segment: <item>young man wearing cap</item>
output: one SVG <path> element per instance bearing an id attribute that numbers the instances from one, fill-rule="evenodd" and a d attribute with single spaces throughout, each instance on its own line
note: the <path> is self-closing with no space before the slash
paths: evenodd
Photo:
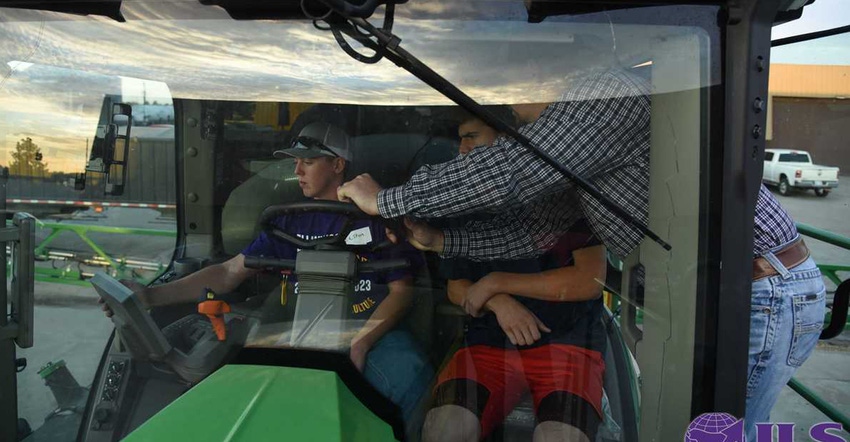
<path id="1" fill-rule="evenodd" d="M 396 327 L 412 303 L 412 271 L 407 269 L 381 274 L 360 275 L 350 299 L 350 318 L 364 320 L 365 324 L 351 341 L 350 359 L 377 390 L 400 407 L 406 420 L 410 418 L 433 372 L 410 332 Z M 296 175 L 304 196 L 312 199 L 336 201 L 336 189 L 343 181 L 349 154 L 349 137 L 339 128 L 319 122 L 306 126 L 294 141 L 292 147 L 274 152 L 276 158 L 294 158 Z M 237 256 L 223 263 L 210 266 L 174 282 L 152 287 L 132 286 L 140 300 L 149 307 L 194 302 L 205 287 L 222 294 L 231 292 L 245 280 L 260 271 L 244 267 L 245 256 L 261 256 L 294 260 L 298 249 L 293 245 L 270 237 L 263 232 Z M 309 239 L 333 235 L 340 231 L 346 219 L 340 215 L 323 213 L 280 216 L 274 222 L 279 229 L 303 238 Z M 359 233 L 359 244 L 382 243 L 385 238 L 385 226 L 375 219 L 353 220 L 352 233 Z M 418 263 L 418 255 L 411 247 L 397 246 L 380 252 L 364 252 L 357 254 L 360 260 L 385 259 L 402 255 Z M 288 282 L 297 296 L 298 283 L 292 276 Z M 104 303 L 107 316 L 111 315 Z"/>

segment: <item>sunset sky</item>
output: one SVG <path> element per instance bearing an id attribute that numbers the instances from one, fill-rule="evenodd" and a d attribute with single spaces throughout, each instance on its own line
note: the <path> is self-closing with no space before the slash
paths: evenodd
<path id="1" fill-rule="evenodd" d="M 173 98 L 204 98 L 230 100 L 286 101 L 408 105 L 449 104 L 448 100 L 413 76 L 386 61 L 366 66 L 346 56 L 337 46 L 330 33 L 318 31 L 308 22 L 254 22 L 230 20 L 221 9 L 200 6 L 196 1 L 124 2 L 123 12 L 129 21 L 120 24 L 104 18 L 70 16 L 63 14 L 0 9 L 0 109 L 0 164 L 7 165 L 16 142 L 30 136 L 41 147 L 50 171 L 80 171 L 85 160 L 85 147 L 94 135 L 103 94 L 123 94 L 126 101 L 141 101 L 142 90 L 149 102 L 168 103 Z M 490 14 L 506 14 L 515 21 L 461 20 L 451 19 L 472 13 L 464 2 L 415 3 L 400 6 L 394 31 L 403 38 L 403 46 L 483 104 L 553 100 L 565 86 L 572 60 L 559 54 L 573 42 L 573 33 L 591 35 L 613 43 L 620 58 L 628 58 L 633 42 L 672 33 L 700 35 L 701 30 L 617 25 L 616 31 L 606 23 L 610 16 L 595 24 L 546 22 L 526 24 L 521 3 L 494 2 Z M 847 10 L 838 6 L 843 0 L 819 0 L 799 22 L 776 27 L 773 38 L 850 22 Z M 838 40 L 833 46 L 796 52 L 786 47 L 772 61 L 848 64 L 848 40 Z M 427 19 L 411 20 L 405 17 L 414 14 Z M 697 87 L 705 85 L 693 84 L 676 87 Z"/>

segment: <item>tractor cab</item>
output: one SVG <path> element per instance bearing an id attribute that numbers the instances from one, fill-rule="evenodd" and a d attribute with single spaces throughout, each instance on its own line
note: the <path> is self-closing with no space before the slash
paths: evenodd
<path id="1" fill-rule="evenodd" d="M 733 339 L 749 319 L 751 229 L 758 178 L 761 112 L 750 104 L 766 92 L 770 25 L 775 18 L 792 19 L 800 2 L 672 2 L 498 1 L 478 3 L 315 0 L 266 3 L 221 1 L 93 2 L 88 6 L 51 4 L 40 10 L 0 1 L 2 60 L 10 69 L 0 107 L 15 135 L 39 130 L 44 138 L 18 143 L 21 153 L 36 143 L 56 143 L 43 157 L 79 180 L 70 186 L 29 175 L 20 187 L 29 193 L 54 188 L 76 207 L 103 206 L 105 224 L 74 222 L 47 215 L 32 269 L 42 282 L 74 280 L 74 288 L 44 295 L 34 314 L 35 334 L 19 377 L 0 371 L 1 390 L 18 392 L 13 404 L 0 409 L 0 439 L 7 440 L 420 440 L 424 418 L 436 402 L 437 378 L 464 344 L 473 318 L 450 298 L 441 254 L 414 250 L 363 260 L 366 254 L 400 247 L 391 241 L 363 240 L 362 223 L 378 223 L 401 235 L 405 220 L 368 216 L 351 203 L 307 198 L 294 161 L 274 154 L 295 144 L 304 128 L 319 121 L 339 127 L 350 137 L 345 180 L 368 173 L 384 190 L 408 185 L 416 171 L 434 171 L 459 156 L 460 108 L 501 132 L 499 137 L 529 141 L 515 146 L 545 161 L 527 173 L 568 178 L 569 186 L 554 185 L 544 197 L 568 207 L 575 195 L 600 200 L 602 219 L 624 220 L 641 234 L 628 254 L 609 249 L 604 255 L 605 276 L 594 279 L 593 307 L 579 318 L 601 338 L 596 441 L 679 440 L 693 417 L 712 410 L 744 415 L 748 339 Z M 645 132 L 634 140 L 634 167 L 617 173 L 645 175 L 646 218 L 621 208 L 595 170 L 568 170 L 534 148 L 540 137 L 521 121 L 513 125 L 481 105 L 521 109 L 555 102 L 575 105 L 574 143 L 606 144 L 606 137 L 588 141 L 582 125 L 607 124 L 613 137 L 636 117 L 622 107 L 599 115 L 600 102 L 631 99 L 640 100 Z M 350 358 L 352 339 L 382 304 L 356 297 L 391 284 L 379 275 L 404 271 L 412 302 L 394 328 L 407 330 L 431 369 L 422 371 L 424 391 L 408 417 L 369 380 Z M 147 306 L 139 291 L 188 280 L 242 255 L 250 275 L 229 291 L 206 289 L 180 295 L 183 301 Z M 514 223 L 497 226 L 543 246 L 517 258 L 539 259 L 565 231 L 533 232 L 532 219 L 547 219 L 545 205 L 507 204 L 497 210 L 468 209 L 462 214 L 485 226 L 514 213 Z M 539 420 L 538 400 L 524 390 L 502 404 L 506 415 L 486 438 L 493 441 L 531 440 Z M 340 225 L 318 237 L 305 237 L 274 224 L 276 219 L 316 214 L 331 215 Z M 587 77 L 614 70 L 642 87 L 639 94 L 619 89 L 589 90 L 579 87 Z M 281 258 L 244 253 L 260 235 L 297 250 L 294 257 Z M 518 237 L 507 234 L 485 246 L 495 256 Z M 452 216 L 415 219 L 448 230 Z M 600 223 L 593 232 L 611 234 L 619 223 Z M 14 435 L 5 423 L 25 416 Z M 111 322 L 101 313 L 98 298 L 113 312 Z M 461 194 L 451 204 L 467 204 Z M 517 179 L 507 186 L 529 186 Z"/>

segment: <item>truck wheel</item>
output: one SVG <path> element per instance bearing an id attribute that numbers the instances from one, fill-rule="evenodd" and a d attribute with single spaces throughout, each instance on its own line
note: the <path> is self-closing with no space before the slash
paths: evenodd
<path id="1" fill-rule="evenodd" d="M 828 195 L 830 191 L 827 189 L 815 189 L 814 191 L 817 196 L 820 197 L 824 197 Z"/>
<path id="2" fill-rule="evenodd" d="M 786 196 L 790 193 L 790 187 L 786 177 L 781 177 L 780 180 L 779 187 L 778 185 L 778 190 L 781 195 Z"/>

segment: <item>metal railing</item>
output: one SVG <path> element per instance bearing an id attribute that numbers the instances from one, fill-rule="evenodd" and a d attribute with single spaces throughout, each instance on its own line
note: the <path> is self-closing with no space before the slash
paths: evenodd
<path id="1" fill-rule="evenodd" d="M 61 223 L 38 221 L 38 229 L 49 229 L 49 234 L 35 247 L 35 257 L 37 261 L 53 261 L 76 262 L 79 268 L 75 271 L 71 265 L 65 265 L 60 268 L 36 266 L 36 281 L 89 286 L 86 279 L 92 275 L 82 270 L 79 265 L 108 268 L 113 276 L 124 278 L 130 278 L 146 283 L 160 275 L 167 267 L 169 263 L 112 256 L 89 236 L 92 233 L 169 237 L 176 238 L 176 231 L 164 230 Z M 80 239 L 91 251 L 91 255 L 50 248 L 51 242 L 64 233 L 70 233 Z M 150 276 L 140 277 L 137 273 L 138 269 L 154 273 Z"/>
<path id="2" fill-rule="evenodd" d="M 797 223 L 798 232 L 802 235 L 816 239 L 850 251 L 850 238 L 845 237 L 804 223 Z M 819 263 L 818 266 L 824 276 L 828 278 L 837 286 L 841 284 L 842 280 L 838 275 L 839 272 L 845 272 L 850 273 L 850 264 L 831 264 Z"/>

